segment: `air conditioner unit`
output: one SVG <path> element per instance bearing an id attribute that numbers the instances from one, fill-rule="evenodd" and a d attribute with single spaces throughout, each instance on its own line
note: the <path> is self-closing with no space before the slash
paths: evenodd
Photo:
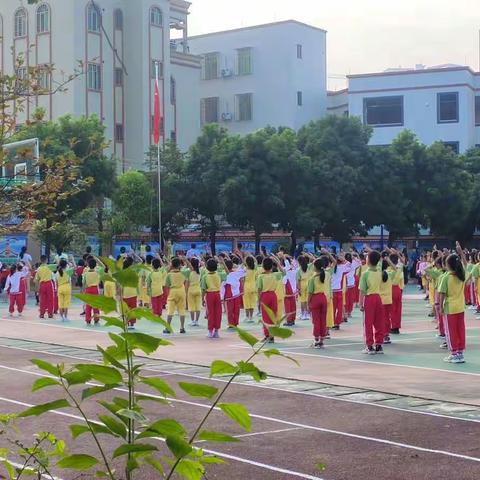
<path id="1" fill-rule="evenodd" d="M 232 121 L 233 117 L 231 113 L 225 112 L 227 113 L 222 113 L 222 116 L 221 114 L 222 121 Z"/>
<path id="2" fill-rule="evenodd" d="M 221 70 L 221 76 L 225 78 L 227 78 L 233 76 L 233 71 L 230 69 L 226 68 Z"/>

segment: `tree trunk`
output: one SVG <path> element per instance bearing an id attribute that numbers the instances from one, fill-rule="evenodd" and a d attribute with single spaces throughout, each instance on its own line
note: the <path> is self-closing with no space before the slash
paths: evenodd
<path id="1" fill-rule="evenodd" d="M 47 218 L 46 222 L 46 226 L 45 247 L 45 256 L 46 254 L 48 260 L 46 261 L 50 262 L 51 246 L 51 239 L 50 230 L 52 226 L 52 220 Z"/>
<path id="2" fill-rule="evenodd" d="M 293 230 L 292 229 L 291 236 L 290 254 L 293 258 L 297 245 L 297 238 L 295 230 Z"/>
<path id="3" fill-rule="evenodd" d="M 261 241 L 261 232 L 256 229 L 254 230 L 255 234 L 255 253 L 256 255 L 260 255 L 261 253 L 260 247 Z"/>
<path id="4" fill-rule="evenodd" d="M 103 255 L 103 240 L 104 224 L 103 220 L 104 208 L 104 198 L 102 195 L 97 201 L 97 225 L 99 240 L 99 256 Z"/>
<path id="5" fill-rule="evenodd" d="M 211 253 L 213 256 L 216 255 L 216 228 L 214 227 L 211 228 L 209 235 L 210 243 L 210 247 Z"/>
<path id="6" fill-rule="evenodd" d="M 314 250 L 315 252 L 319 250 L 320 248 L 320 235 L 318 231 L 315 231 L 314 234 Z"/>

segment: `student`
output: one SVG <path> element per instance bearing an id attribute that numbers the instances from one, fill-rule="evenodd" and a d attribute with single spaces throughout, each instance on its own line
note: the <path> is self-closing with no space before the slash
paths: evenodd
<path id="1" fill-rule="evenodd" d="M 308 283 L 311 276 L 311 273 L 308 268 L 309 260 L 306 255 L 300 255 L 297 260 L 299 267 L 297 271 L 297 279 L 298 292 L 300 303 L 301 310 L 300 317 L 301 320 L 308 320 L 310 316 L 308 308 Z"/>
<path id="2" fill-rule="evenodd" d="M 26 246 L 23 246 L 18 256 L 18 260 L 22 261 L 23 263 L 27 264 L 27 266 L 31 267 L 33 261 L 31 255 L 28 253 L 27 248 Z"/>
<path id="3" fill-rule="evenodd" d="M 185 334 L 186 332 L 184 327 L 186 310 L 186 294 L 185 285 L 186 279 L 184 274 L 181 270 L 182 264 L 180 258 L 176 257 L 172 259 L 171 268 L 166 277 L 166 285 L 169 289 L 169 293 L 167 303 L 167 321 L 170 326 L 175 312 L 178 312 L 180 319 L 180 333 Z M 166 328 L 163 333 L 168 334 L 171 332 Z"/>
<path id="4" fill-rule="evenodd" d="M 382 282 L 387 282 L 388 278 L 387 272 L 381 270 L 378 265 L 381 259 L 381 254 L 377 251 L 371 251 L 368 253 L 367 262 L 368 267 L 360 279 L 360 308 L 364 315 L 364 334 L 366 346 L 362 353 L 373 355 L 376 354 L 383 354 L 384 330 L 384 321 L 381 296 L 380 295 L 380 287 Z"/>
<path id="5" fill-rule="evenodd" d="M 334 311 L 334 323 L 333 330 L 340 330 L 340 325 L 343 321 L 343 289 L 344 277 L 350 270 L 350 264 L 346 262 L 344 257 L 339 253 L 338 260 L 334 258 L 335 262 L 333 269 L 331 282 L 332 282 L 333 301 Z"/>
<path id="6" fill-rule="evenodd" d="M 440 314 L 444 315 L 446 336 L 450 355 L 445 357 L 444 361 L 450 363 L 464 363 L 465 337 L 465 321 L 464 317 L 465 307 L 464 287 L 466 278 L 465 273 L 466 259 L 458 241 L 457 243 L 457 254 L 452 254 L 448 256 L 446 263 L 448 274 L 444 275 L 439 286 L 439 304 Z"/>
<path id="7" fill-rule="evenodd" d="M 269 334 L 268 325 L 273 325 L 274 323 L 267 308 L 276 316 L 278 311 L 277 299 L 276 292 L 278 280 L 276 274 L 272 272 L 274 263 L 271 258 L 267 257 L 263 261 L 262 267 L 263 271 L 258 277 L 257 282 L 257 287 L 259 299 L 259 308 L 261 311 L 264 334 L 265 336 L 264 341 L 268 341 L 270 343 L 274 343 L 274 338 Z"/>
<path id="8" fill-rule="evenodd" d="M 346 261 L 350 263 L 350 269 L 346 276 L 346 299 L 345 306 L 344 319 L 352 317 L 353 307 L 356 302 L 355 277 L 357 270 L 361 265 L 361 261 L 356 253 L 348 253 L 345 255 Z"/>
<path id="9" fill-rule="evenodd" d="M 393 250 L 389 257 L 391 264 L 387 271 L 396 273 L 392 278 L 392 296 L 391 319 L 391 328 L 390 333 L 395 334 L 399 334 L 402 326 L 402 301 L 404 285 L 404 277 L 403 266 L 400 262 L 399 254 Z"/>
<path id="10" fill-rule="evenodd" d="M 393 264 L 390 265 L 388 255 L 382 261 L 382 277 L 385 271 L 387 274 L 387 280 L 380 283 L 380 294 L 382 305 L 384 324 L 384 330 L 383 334 L 384 338 L 384 344 L 391 344 L 390 332 L 392 328 L 393 294 L 392 295 L 393 285 L 393 280 L 397 275 L 397 271 L 392 269 L 389 270 Z M 403 278 L 403 271 L 402 276 Z"/>
<path id="11" fill-rule="evenodd" d="M 128 307 L 129 309 L 133 309 L 137 308 L 138 304 L 138 298 L 139 290 L 138 286 L 136 287 L 122 287 L 122 299 Z M 132 256 L 127 256 L 123 262 L 123 269 L 126 270 L 134 265 L 134 260 Z M 136 324 L 136 318 L 131 318 L 128 323 L 128 329 L 134 329 Z"/>
<path id="12" fill-rule="evenodd" d="M 68 321 L 68 309 L 70 308 L 71 302 L 72 291 L 71 278 L 74 272 L 74 268 L 68 268 L 67 260 L 63 259 L 59 263 L 56 274 L 56 283 L 58 286 L 58 294 L 59 310 L 62 321 Z"/>
<path id="13" fill-rule="evenodd" d="M 40 317 L 41 319 L 45 318 L 45 313 L 48 313 L 49 319 L 53 318 L 54 308 L 54 292 L 52 280 L 52 272 L 47 263 L 47 256 L 42 255 L 40 259 L 41 263 L 35 275 L 35 281 L 38 286 L 40 309 Z"/>
<path id="14" fill-rule="evenodd" d="M 12 265 L 10 269 L 10 273 L 6 280 L 5 289 L 7 291 L 9 298 L 9 314 L 12 318 L 15 311 L 16 306 L 18 314 L 21 318 L 25 304 L 23 300 L 23 295 L 21 289 L 21 284 L 24 279 L 26 274 L 23 269 L 23 265 L 19 264 L 15 265 Z"/>
<path id="15" fill-rule="evenodd" d="M 83 275 L 82 283 L 84 288 L 84 293 L 91 295 L 99 295 L 100 276 L 97 270 L 97 262 L 93 257 L 89 257 L 87 264 L 88 268 L 84 270 Z M 87 325 L 91 325 L 92 317 L 92 311 L 93 315 L 94 324 L 97 325 L 99 324 L 99 310 L 90 306 L 91 305 L 86 304 L 85 309 L 85 320 Z"/>
<path id="16" fill-rule="evenodd" d="M 219 331 L 221 327 L 222 313 L 222 307 L 221 294 L 220 294 L 222 279 L 218 271 L 218 262 L 214 259 L 211 258 L 207 260 L 206 267 L 206 272 L 201 279 L 201 285 L 202 293 L 206 306 L 208 314 L 208 338 L 219 338 Z"/>
<path id="17" fill-rule="evenodd" d="M 186 260 L 189 268 L 184 271 L 187 279 L 186 285 L 187 295 L 187 304 L 191 319 L 191 327 L 198 327 L 202 303 L 202 294 L 200 284 L 200 263 L 198 258 L 193 257 Z"/>
<path id="18" fill-rule="evenodd" d="M 312 318 L 314 342 L 313 348 L 323 348 L 323 342 L 327 335 L 327 319 L 328 299 L 330 287 L 327 277 L 329 274 L 326 270 L 329 264 L 329 259 L 325 255 L 315 260 L 314 265 L 315 273 L 308 283 L 308 301 Z"/>
<path id="19" fill-rule="evenodd" d="M 275 273 L 277 281 L 277 286 L 275 292 L 277 299 L 277 320 L 280 321 L 284 318 L 285 314 L 285 297 L 286 293 L 285 290 L 284 269 L 281 264 L 277 256 L 271 255 L 274 264 L 272 269 L 273 273 Z"/>
<path id="20" fill-rule="evenodd" d="M 161 316 L 164 307 L 163 290 L 165 285 L 166 273 L 162 266 L 162 262 L 159 258 L 155 258 L 152 262 L 152 266 L 153 270 L 149 274 L 147 278 L 147 283 L 148 293 L 151 298 L 151 305 L 153 313 L 158 316 Z"/>
<path id="21" fill-rule="evenodd" d="M 253 316 L 255 307 L 258 303 L 257 296 L 256 283 L 257 275 L 256 262 L 254 257 L 250 255 L 246 257 L 244 262 L 246 267 L 244 283 L 243 303 L 245 311 L 247 323 L 254 323 Z"/>
<path id="22" fill-rule="evenodd" d="M 235 269 L 233 261 L 229 259 L 224 260 L 221 256 L 220 259 L 220 263 L 226 273 L 226 277 L 224 283 L 224 300 L 226 305 L 228 328 L 232 329 L 238 326 L 239 322 L 241 301 L 241 281 L 245 275 L 243 268 Z"/>
<path id="23" fill-rule="evenodd" d="M 284 326 L 291 327 L 295 325 L 297 309 L 296 300 L 296 292 L 298 291 L 297 280 L 297 268 L 294 266 L 293 259 L 287 257 L 285 260 L 285 273 L 284 277 L 285 289 L 285 298 L 284 303 L 286 319 L 287 320 Z"/>

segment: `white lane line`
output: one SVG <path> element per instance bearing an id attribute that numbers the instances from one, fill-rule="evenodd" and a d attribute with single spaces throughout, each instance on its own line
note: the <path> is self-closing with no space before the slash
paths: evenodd
<path id="1" fill-rule="evenodd" d="M 238 435 L 233 436 L 236 438 L 243 438 L 262 435 L 273 434 L 281 433 L 298 430 L 303 430 L 303 427 L 291 427 L 293 428 L 288 428 L 276 430 L 260 432 L 250 433 Z"/>
<path id="2" fill-rule="evenodd" d="M 204 448 L 203 451 L 216 456 L 233 460 L 272 471 L 308 480 L 323 480 L 319 477 L 310 475 L 259 462 L 228 454 Z M 59 415 L 84 422 L 83 417 L 56 410 L 53 410 L 47 413 Z M 35 405 L 3 397 L 0 396 L 0 401 L 26 407 L 29 408 Z M 160 438 L 155 437 L 153 440 L 164 442 L 166 441 Z M 90 422 L 102 425 L 98 421 L 89 419 Z M 137 434 L 140 432 L 134 432 Z"/>
<path id="3" fill-rule="evenodd" d="M 299 428 L 316 431 L 364 440 L 392 446 L 430 453 L 438 454 L 471 461 L 480 462 L 480 458 L 464 455 L 442 450 L 430 449 L 414 445 L 383 439 L 376 437 L 370 437 L 347 432 L 309 425 L 256 414 L 250 412 L 250 417 Z M 168 397 L 167 400 L 173 403 L 178 403 L 207 409 L 211 408 L 211 405 Z M 43 377 L 51 377 L 53 376 L 8 367 L 8 369 L 31 375 Z M 156 399 L 164 399 L 164 397 L 150 393 L 140 392 L 137 393 L 149 397 Z M 128 390 L 123 388 L 115 388 L 114 391 L 118 391 L 124 393 L 128 393 Z M 86 385 L 99 386 L 95 383 L 87 382 Z M 220 411 L 220 408 L 215 406 L 214 411 Z M 0 396 L 0 401 L 4 398 Z"/>
<path id="4" fill-rule="evenodd" d="M 5 457 L 0 457 L 0 462 L 5 462 L 6 460 L 9 464 L 17 469 L 21 469 L 20 470 L 24 468 L 24 464 L 20 464 L 16 462 L 11 461 L 10 459 L 6 459 Z M 41 474 L 41 478 L 46 478 L 52 480 L 63 480 L 59 477 L 45 474 Z M 25 476 L 27 476 L 26 473 Z M 0 478 L 4 478 L 2 477 L 0 477 Z"/>
<path id="5" fill-rule="evenodd" d="M 294 391 L 278 387 L 269 386 L 256 383 L 247 384 L 238 382 L 234 385 L 247 388 L 257 388 L 298 395 L 303 395 L 320 398 L 333 401 L 337 401 L 356 404 L 356 405 L 387 409 L 407 413 L 461 421 L 473 423 L 480 423 L 480 420 L 460 417 L 438 413 L 416 410 L 371 402 L 371 403 L 361 401 L 347 398 L 324 395 L 307 391 Z M 190 374 L 182 372 L 171 372 L 146 368 L 145 371 L 149 371 L 156 372 L 157 375 L 174 375 L 222 383 L 227 383 L 228 380 L 224 380 L 219 378 L 213 378 L 196 374 Z M 15 347 L 0 345 L 0 348 L 14 349 L 48 355 L 64 357 L 77 360 L 83 360 L 93 362 L 92 359 L 79 357 L 63 354 L 57 354 Z M 18 371 L 34 375 L 36 373 L 14 368 L 0 365 L 0 368 L 14 371 Z M 441 400 L 427 399 L 420 398 L 423 400 L 437 402 Z M 473 405 L 465 405 L 466 407 L 479 408 L 479 406 Z M 452 374 L 458 372 L 448 372 Z M 389 392 L 379 392 L 382 393 L 391 393 Z M 184 366 L 188 368 L 189 364 Z"/>

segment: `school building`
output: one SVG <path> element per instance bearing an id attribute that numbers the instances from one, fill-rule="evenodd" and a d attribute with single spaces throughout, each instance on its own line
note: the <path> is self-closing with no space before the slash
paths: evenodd
<path id="1" fill-rule="evenodd" d="M 421 64 L 411 69 L 391 69 L 377 73 L 348 75 L 348 89 L 328 93 L 328 112 L 337 115 L 346 115 L 359 117 L 363 123 L 373 128 L 372 145 L 388 145 L 404 128 L 414 132 L 420 141 L 428 145 L 436 141 L 441 141 L 457 153 L 461 153 L 480 144 L 480 74 L 465 66 L 447 64 L 428 68 Z"/>

